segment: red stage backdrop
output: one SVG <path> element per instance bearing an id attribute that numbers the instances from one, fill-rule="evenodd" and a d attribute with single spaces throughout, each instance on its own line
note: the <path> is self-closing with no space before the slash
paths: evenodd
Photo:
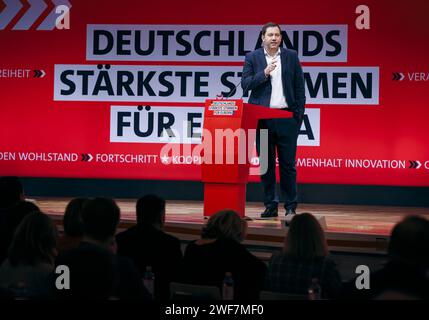
<path id="1" fill-rule="evenodd" d="M 0 175 L 59 177 L 200 180 L 200 158 L 192 152 L 201 142 L 204 100 L 222 93 L 236 99 L 242 96 L 242 90 L 230 91 L 239 83 L 245 53 L 260 46 L 259 32 L 262 25 L 270 20 L 279 23 L 283 30 L 283 45 L 298 51 L 304 70 L 307 100 L 305 120 L 301 129 L 297 162 L 299 183 L 429 186 L 428 107 L 429 67 L 429 6 L 426 0 L 413 0 L 399 5 L 387 0 L 367 1 L 295 1 L 254 4 L 248 1 L 184 1 L 21 0 L 2 0 L 0 4 Z M 251 162 L 256 166 L 259 160 L 253 155 Z"/>

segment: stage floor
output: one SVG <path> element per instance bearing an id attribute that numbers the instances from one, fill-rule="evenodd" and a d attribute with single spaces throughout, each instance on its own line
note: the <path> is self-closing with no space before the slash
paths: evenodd
<path id="1" fill-rule="evenodd" d="M 337 205 L 307 204 L 300 204 L 297 213 L 310 212 L 317 217 L 325 229 L 330 250 L 342 252 L 377 253 L 385 254 L 391 230 L 394 225 L 405 216 L 413 214 L 423 215 L 429 219 L 429 208 L 409 207 L 363 206 Z M 282 247 L 287 229 L 284 225 L 284 216 L 280 210 L 278 218 L 266 219 L 260 219 L 259 215 L 264 209 L 261 203 L 247 202 L 246 207 L 246 216 L 252 219 L 248 224 L 248 234 L 244 243 L 258 252 L 263 256 L 263 252 L 269 253 L 274 249 Z M 167 200 L 165 232 L 175 235 L 185 242 L 198 238 L 202 227 L 207 220 L 203 218 L 203 202 L 197 201 L 172 201 Z M 35 198 L 36 204 L 46 213 L 53 217 L 59 227 L 66 206 L 71 198 Z M 135 210 L 136 199 L 116 199 L 121 211 L 121 221 L 118 229 L 122 230 L 136 223 Z"/>

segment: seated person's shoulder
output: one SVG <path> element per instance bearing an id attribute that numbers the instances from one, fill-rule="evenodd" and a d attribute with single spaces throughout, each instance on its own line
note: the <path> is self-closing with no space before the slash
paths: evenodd
<path id="1" fill-rule="evenodd" d="M 173 243 L 180 243 L 180 240 L 176 237 L 165 232 L 166 231 L 161 231 L 162 237 L 165 241 L 175 244 Z"/>
<path id="2" fill-rule="evenodd" d="M 325 264 L 327 267 L 332 268 L 337 268 L 337 264 L 336 263 L 331 257 L 327 256 L 327 257 L 322 258 L 321 257 L 320 262 Z"/>
<path id="3" fill-rule="evenodd" d="M 114 265 L 117 270 L 121 272 L 127 273 L 131 271 L 133 273 L 138 273 L 138 272 L 134 264 L 130 258 L 123 256 L 117 255 L 113 257 L 113 259 Z"/>
<path id="4" fill-rule="evenodd" d="M 115 237 L 117 241 L 124 241 L 128 240 L 137 236 L 137 231 L 138 231 L 136 226 L 132 226 L 134 227 L 131 227 L 118 233 Z"/>
<path id="5" fill-rule="evenodd" d="M 75 248 L 73 248 L 60 252 L 56 259 L 56 264 L 64 264 L 68 261 L 76 260 L 85 261 L 95 261 L 101 258 L 108 259 L 112 259 L 112 253 L 106 249 L 102 248 L 99 246 L 95 245 L 85 242 L 81 242 L 79 246 Z"/>
<path id="6" fill-rule="evenodd" d="M 273 263 L 279 263 L 288 259 L 286 255 L 281 251 L 276 251 L 278 252 L 274 252 L 271 256 L 270 261 L 271 265 Z"/>

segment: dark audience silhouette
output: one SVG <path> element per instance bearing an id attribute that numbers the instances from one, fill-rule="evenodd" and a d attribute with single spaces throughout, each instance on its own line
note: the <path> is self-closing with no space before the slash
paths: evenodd
<path id="1" fill-rule="evenodd" d="M 7 255 L 7 251 L 10 245 L 15 231 L 18 226 L 24 218 L 28 215 L 33 212 L 40 211 L 37 205 L 27 201 L 18 201 L 13 204 L 5 210 L 3 222 L 0 226 L 0 264 L 5 260 Z"/>
<path id="2" fill-rule="evenodd" d="M 234 298 L 239 300 L 258 299 L 260 290 L 262 289 L 266 268 L 265 264 L 249 252 L 241 242 L 245 238 L 247 226 L 246 222 L 235 212 L 231 210 L 223 210 L 211 216 L 208 221 L 202 232 L 201 239 L 191 242 L 186 248 L 184 256 L 183 282 L 194 284 L 209 285 L 215 285 L 221 288 L 226 272 L 231 272 L 234 282 Z"/>
<path id="3" fill-rule="evenodd" d="M 418 216 L 408 216 L 394 226 L 391 235 L 388 248 L 388 260 L 383 268 L 370 274 L 370 288 L 361 290 L 356 289 L 356 279 L 347 283 L 342 296 L 347 299 L 429 299 L 429 220 Z"/>
<path id="4" fill-rule="evenodd" d="M 56 248 L 57 240 L 57 230 L 50 217 L 40 212 L 34 212 L 27 215 L 18 226 L 12 240 L 8 253 L 7 259 L 0 268 L 0 286 L 8 290 L 11 295 L 17 299 L 32 299 L 49 298 L 51 293 L 51 277 L 54 267 L 54 261 L 57 254 Z"/>
<path id="5" fill-rule="evenodd" d="M 115 240 L 114 236 L 120 217 L 120 209 L 112 199 L 104 198 L 95 198 L 85 202 L 82 211 L 82 216 L 84 235 L 79 247 L 62 252 L 57 258 L 56 264 L 68 266 L 73 277 L 70 282 L 70 290 L 56 290 L 57 297 L 64 299 L 105 299 L 109 298 L 122 299 L 149 299 L 149 295 L 140 278 L 138 271 L 129 259 L 122 257 L 118 257 L 115 253 Z"/>
<path id="6" fill-rule="evenodd" d="M 41 212 L 38 206 L 24 199 L 24 190 L 18 177 L 0 177 L 0 299 L 81 299 L 102 300 L 111 299 L 166 300 L 170 299 L 169 287 L 171 282 L 216 286 L 221 289 L 226 272 L 232 276 L 234 300 L 257 300 L 261 290 L 294 295 L 307 295 L 310 286 L 320 285 L 322 299 L 428 299 L 429 277 L 429 220 L 422 216 L 408 216 L 394 226 L 390 238 L 387 255 L 388 261 L 382 268 L 370 273 L 370 288 L 359 290 L 356 285 L 356 279 L 343 284 L 336 265 L 329 254 L 325 233 L 316 218 L 310 213 L 297 214 L 291 222 L 285 238 L 283 250 L 271 257 L 267 267 L 242 244 L 247 232 L 247 222 L 232 210 L 223 210 L 211 216 L 202 231 L 200 239 L 191 242 L 187 245 L 183 256 L 179 239 L 165 232 L 166 201 L 153 193 L 142 197 L 136 203 L 137 225 L 116 234 L 120 218 L 120 209 L 112 198 L 75 198 L 68 203 L 63 219 L 64 235 L 59 238 L 54 222 L 49 216 Z M 70 273 L 70 290 L 56 288 L 55 266 L 68 266 Z M 144 287 L 143 278 L 147 269 L 153 270 L 155 282 L 154 297 Z"/>
<path id="7" fill-rule="evenodd" d="M 283 251 L 273 255 L 269 263 L 266 280 L 266 289 L 271 291 L 288 293 L 306 295 L 313 279 L 317 279 L 322 289 L 322 298 L 334 298 L 338 296 L 342 286 L 340 275 L 334 262 L 328 256 L 328 248 L 324 232 L 316 218 L 311 213 L 302 213 L 293 217 L 285 239 Z"/>
<path id="8" fill-rule="evenodd" d="M 10 207 L 21 201 L 25 200 L 23 187 L 18 177 L 10 176 L 2 176 L 0 179 L 0 266 L 6 257 L 7 253 L 7 249 L 10 243 L 12 236 L 14 230 L 19 223 L 23 219 L 13 219 L 18 222 L 11 223 Z M 38 211 L 38 208 L 34 209 Z M 28 211 L 30 212 L 34 210 Z"/>
<path id="9" fill-rule="evenodd" d="M 62 251 L 74 248 L 78 246 L 81 241 L 84 234 L 84 227 L 82 219 L 82 211 L 84 203 L 89 199 L 87 198 L 74 198 L 67 204 L 63 218 L 63 223 L 64 233 L 59 237 L 58 246 L 58 251 Z"/>
<path id="10" fill-rule="evenodd" d="M 141 277 L 143 277 L 147 267 L 151 267 L 155 277 L 155 283 L 154 294 L 157 299 L 169 299 L 169 286 L 170 282 L 175 281 L 179 278 L 182 264 L 182 253 L 179 239 L 168 234 L 163 231 L 165 220 L 165 200 L 155 195 L 145 195 L 137 201 L 136 207 L 137 225 L 132 227 L 116 236 L 118 250 L 118 254 L 128 257 L 132 260 L 139 269 Z"/>
<path id="11" fill-rule="evenodd" d="M 10 176 L 2 176 L 0 179 L 0 210 L 7 208 L 19 201 L 25 200 L 23 187 L 18 177 Z"/>

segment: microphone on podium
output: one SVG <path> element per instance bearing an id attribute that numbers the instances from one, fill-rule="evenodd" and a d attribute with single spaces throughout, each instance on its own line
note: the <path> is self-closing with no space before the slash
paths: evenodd
<path id="1" fill-rule="evenodd" d="M 242 77 L 238 84 L 234 86 L 234 87 L 225 98 L 222 94 L 216 96 L 222 99 L 223 98 L 227 99 L 229 98 L 235 93 L 237 88 L 241 85 L 243 79 Z M 243 98 L 244 95 L 246 91 L 250 84 L 250 82 L 249 82 L 242 94 L 240 98 L 240 99 Z"/>
<path id="2" fill-rule="evenodd" d="M 236 91 L 237 87 L 241 84 L 243 78 L 242 77 L 238 84 L 234 86 L 234 87 L 226 97 L 226 99 L 230 98 Z"/>

